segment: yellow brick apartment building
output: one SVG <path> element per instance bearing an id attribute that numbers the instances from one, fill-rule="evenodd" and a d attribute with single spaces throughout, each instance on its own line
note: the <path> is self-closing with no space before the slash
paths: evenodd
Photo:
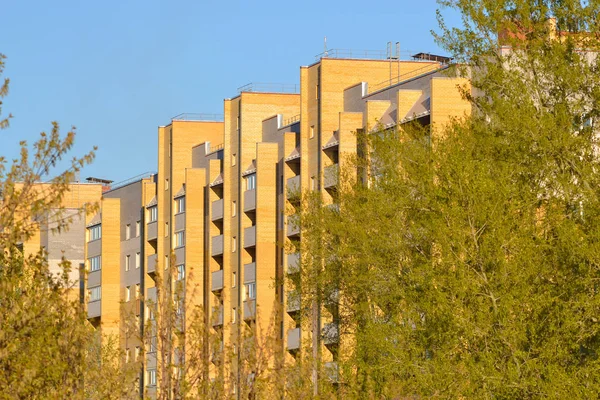
<path id="1" fill-rule="evenodd" d="M 168 125 L 158 127 L 158 172 L 117 185 L 103 195 L 99 214 L 88 217 L 85 252 L 87 269 L 86 302 L 90 322 L 102 332 L 118 336 L 128 361 L 137 360 L 142 364 L 139 381 L 140 393 L 153 398 L 167 367 L 182 365 L 185 358 L 175 350 L 185 348 L 185 336 L 176 335 L 173 344 L 160 344 L 162 326 L 181 332 L 191 329 L 191 310 L 197 310 L 211 339 L 202 344 L 204 379 L 223 383 L 225 393 L 238 394 L 243 386 L 251 385 L 255 371 L 242 368 L 242 347 L 251 341 L 254 350 L 274 345 L 268 338 L 275 338 L 275 349 L 267 363 L 283 362 L 292 364 L 305 353 L 318 349 L 324 361 L 334 370 L 340 338 L 335 321 L 325 318 L 301 319 L 302 293 L 295 293 L 285 277 L 298 272 L 300 255 L 289 243 L 302 240 L 302 229 L 295 221 L 299 191 L 317 191 L 331 204 L 338 180 L 337 172 L 347 156 L 356 153 L 356 131 L 371 129 L 380 124 L 390 129 L 415 120 L 436 130 L 450 119 L 471 112 L 469 103 L 463 100 L 456 86 L 466 82 L 446 75 L 448 58 L 419 53 L 411 60 L 327 51 L 311 65 L 300 68 L 300 85 L 250 84 L 240 88 L 237 96 L 224 100 L 222 116 L 183 114 L 172 119 Z M 171 325 L 164 323 L 157 308 L 163 301 L 173 305 L 175 316 Z"/>

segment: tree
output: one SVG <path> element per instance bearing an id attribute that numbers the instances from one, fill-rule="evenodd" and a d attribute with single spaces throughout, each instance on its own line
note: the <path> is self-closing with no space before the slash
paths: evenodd
<path id="1" fill-rule="evenodd" d="M 376 397 L 515 398 L 590 398 L 600 391 L 598 354 L 600 350 L 598 315 L 600 300 L 598 293 L 600 226 L 598 137 L 600 93 L 598 4 L 575 1 L 455 1 L 440 2 L 461 12 L 464 26 L 447 30 L 442 17 L 438 40 L 460 63 L 454 73 L 471 78 L 471 88 L 461 88 L 474 107 L 473 116 L 456 120 L 445 129 L 405 125 L 364 135 L 368 156 L 353 161 L 352 168 L 368 171 L 368 179 L 357 182 L 352 171 L 343 171 L 335 208 L 324 208 L 319 196 L 309 196 L 304 200 L 301 285 L 304 301 L 321 303 L 324 315 L 339 324 L 340 393 L 346 398 Z"/>
<path id="2" fill-rule="evenodd" d="M 70 262 L 63 258 L 61 264 L 62 276 L 50 274 L 46 252 L 42 248 L 30 255 L 23 251 L 23 244 L 40 230 L 40 218 L 47 220 L 51 230 L 60 232 L 68 229 L 73 214 L 66 214 L 61 202 L 68 191 L 68 185 L 80 169 L 94 159 L 93 151 L 80 158 L 73 158 L 69 168 L 52 178 L 53 169 L 66 155 L 74 143 L 75 133 L 74 129 L 61 138 L 58 124 L 53 122 L 50 134 L 43 133 L 33 145 L 32 153 L 26 142 L 21 142 L 20 158 L 11 162 L 0 156 L 0 399 L 31 398 L 63 399 L 68 398 L 125 398 L 132 386 L 132 373 L 120 365 L 121 356 L 116 343 L 109 340 L 102 344 L 93 328 L 87 323 L 86 314 L 77 300 L 69 296 L 72 284 L 69 280 Z M 5 80 L 0 90 L 0 100 L 8 94 L 8 79 Z M 9 117 L 0 121 L 0 129 L 9 127 Z M 80 213 L 90 212 L 95 209 L 95 205 L 87 205 Z M 4 56 L 0 55 L 0 76 L 3 70 Z"/>

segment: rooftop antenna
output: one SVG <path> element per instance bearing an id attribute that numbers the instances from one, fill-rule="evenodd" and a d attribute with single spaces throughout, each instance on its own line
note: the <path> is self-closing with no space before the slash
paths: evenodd
<path id="1" fill-rule="evenodd" d="M 327 38 L 325 35 L 324 40 L 324 56 L 326 57 L 328 56 L 327 47 Z"/>

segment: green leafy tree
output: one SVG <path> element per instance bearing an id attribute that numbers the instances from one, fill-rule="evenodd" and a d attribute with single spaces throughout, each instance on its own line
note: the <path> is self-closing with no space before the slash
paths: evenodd
<path id="1" fill-rule="evenodd" d="M 44 399 L 87 398 L 94 399 L 127 398 L 133 385 L 132 372 L 120 366 L 121 355 L 115 342 L 110 340 L 102 342 L 92 327 L 87 323 L 86 314 L 77 300 L 70 296 L 72 282 L 69 281 L 70 261 L 63 259 L 60 266 L 63 272 L 59 277 L 50 273 L 46 252 L 42 248 L 29 255 L 22 247 L 40 228 L 39 220 L 43 217 L 54 232 L 67 230 L 73 214 L 67 214 L 61 204 L 70 183 L 81 168 L 93 160 L 94 152 L 72 160 L 69 168 L 52 178 L 53 169 L 66 155 L 73 145 L 75 134 L 74 129 L 61 138 L 58 123 L 53 123 L 51 133 L 42 133 L 31 149 L 22 141 L 20 157 L 11 162 L 0 156 L 0 399 L 40 398 Z M 8 94 L 8 78 L 0 88 L 0 100 Z M 0 120 L 0 129 L 9 127 L 9 117 Z M 94 204 L 81 209 L 81 214 L 94 210 Z M 3 70 L 4 56 L 0 55 L 0 76 Z"/>
<path id="2" fill-rule="evenodd" d="M 441 31 L 436 38 L 461 63 L 454 72 L 470 78 L 472 87 L 461 89 L 475 110 L 471 117 L 459 119 L 445 129 L 407 125 L 364 135 L 365 157 L 352 160 L 349 171 L 343 171 L 334 207 L 324 207 L 319 196 L 305 196 L 302 218 L 302 275 L 299 281 L 305 302 L 320 304 L 322 316 L 339 324 L 340 347 L 336 349 L 340 371 L 338 394 L 344 398 L 592 398 L 600 391 L 599 337 L 600 187 L 598 148 L 600 81 L 598 3 L 567 1 L 455 1 L 440 2 L 461 12 L 464 26 L 447 30 L 440 15 Z M 354 170 L 366 171 L 366 179 L 355 179 Z"/>

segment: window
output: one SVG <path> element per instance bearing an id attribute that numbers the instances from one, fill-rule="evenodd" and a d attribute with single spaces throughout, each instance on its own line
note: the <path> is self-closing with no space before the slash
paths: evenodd
<path id="1" fill-rule="evenodd" d="M 185 212 L 185 197 L 180 197 L 176 199 L 175 198 L 176 208 L 176 213 L 181 213 Z"/>
<path id="2" fill-rule="evenodd" d="M 101 269 L 101 256 L 97 256 L 89 258 L 89 268 L 90 272 L 92 272 L 97 271 Z"/>
<path id="3" fill-rule="evenodd" d="M 101 300 L 101 287 L 99 286 L 95 286 L 97 287 L 92 287 L 88 289 L 89 302 L 91 302 Z"/>
<path id="4" fill-rule="evenodd" d="M 232 155 L 232 166 L 235 166 L 236 164 L 236 155 L 234 152 Z"/>
<path id="5" fill-rule="evenodd" d="M 237 239 L 235 235 L 234 237 L 233 235 L 231 244 L 232 246 L 232 252 L 236 252 L 237 244 Z"/>
<path id="6" fill-rule="evenodd" d="M 129 240 L 131 237 L 131 228 L 130 224 L 128 224 L 126 225 L 125 234 L 125 240 Z"/>
<path id="7" fill-rule="evenodd" d="M 131 349 L 127 348 L 129 349 L 126 349 L 126 363 L 129 363 L 131 360 Z"/>
<path id="8" fill-rule="evenodd" d="M 140 284 L 136 284 L 135 287 L 135 299 L 139 299 L 140 297 Z"/>
<path id="9" fill-rule="evenodd" d="M 135 262 L 135 266 L 136 268 L 140 268 L 141 262 L 141 256 L 140 252 L 137 252 L 136 255 Z"/>
<path id="10" fill-rule="evenodd" d="M 89 241 L 92 241 L 97 240 L 101 238 L 101 225 L 99 224 L 94 226 L 93 226 L 88 229 L 89 233 Z"/>
<path id="11" fill-rule="evenodd" d="M 250 300 L 254 300 L 256 297 L 256 285 L 253 281 L 253 283 L 246 284 L 246 298 Z"/>
<path id="12" fill-rule="evenodd" d="M 137 221 L 136 224 L 136 229 L 135 234 L 136 232 L 136 237 L 139 237 L 140 235 L 140 221 Z"/>
<path id="13" fill-rule="evenodd" d="M 167 222 L 165 222 L 165 237 L 168 237 L 170 233 L 169 227 L 169 223 Z"/>
<path id="14" fill-rule="evenodd" d="M 310 134 L 309 138 L 314 138 L 314 125 L 310 126 Z"/>
<path id="15" fill-rule="evenodd" d="M 141 354 L 140 346 L 136 346 L 135 349 L 135 361 L 139 361 L 138 360 Z"/>
<path id="16" fill-rule="evenodd" d="M 156 370 L 154 369 L 149 369 L 147 370 L 148 380 L 148 386 L 155 386 L 156 384 Z"/>
<path id="17" fill-rule="evenodd" d="M 235 217 L 237 213 L 237 206 L 236 201 L 232 201 L 232 217 Z"/>
<path id="18" fill-rule="evenodd" d="M 237 278 L 236 273 L 234 270 L 232 273 L 232 287 L 236 287 L 237 283 Z"/>
<path id="19" fill-rule="evenodd" d="M 236 323 L 237 319 L 237 310 L 234 306 L 232 309 L 232 323 Z"/>
<path id="20" fill-rule="evenodd" d="M 254 190 L 256 186 L 256 174 L 251 174 L 247 176 L 246 177 L 246 190 Z"/>
<path id="21" fill-rule="evenodd" d="M 126 255 L 125 262 L 125 271 L 129 271 L 130 269 L 130 255 Z"/>
<path id="22" fill-rule="evenodd" d="M 316 180 L 315 176 L 312 176 L 311 179 L 311 188 L 312 190 L 316 190 L 317 189 L 316 184 Z"/>
<path id="23" fill-rule="evenodd" d="M 131 299 L 131 287 L 129 286 L 128 285 L 125 289 L 125 302 L 129 302 Z"/>
<path id="24" fill-rule="evenodd" d="M 175 248 L 181 247 L 185 245 L 185 238 L 184 231 L 180 231 L 175 233 Z"/>
<path id="25" fill-rule="evenodd" d="M 148 209 L 148 216 L 149 222 L 156 222 L 157 220 L 157 206 L 153 206 Z"/>
<path id="26" fill-rule="evenodd" d="M 169 180 L 167 177 L 165 180 L 165 185 L 164 183 L 165 189 L 165 191 L 169 189 Z"/>
<path id="27" fill-rule="evenodd" d="M 185 277 L 185 265 L 182 264 L 177 266 L 177 280 L 180 281 L 184 279 Z"/>

